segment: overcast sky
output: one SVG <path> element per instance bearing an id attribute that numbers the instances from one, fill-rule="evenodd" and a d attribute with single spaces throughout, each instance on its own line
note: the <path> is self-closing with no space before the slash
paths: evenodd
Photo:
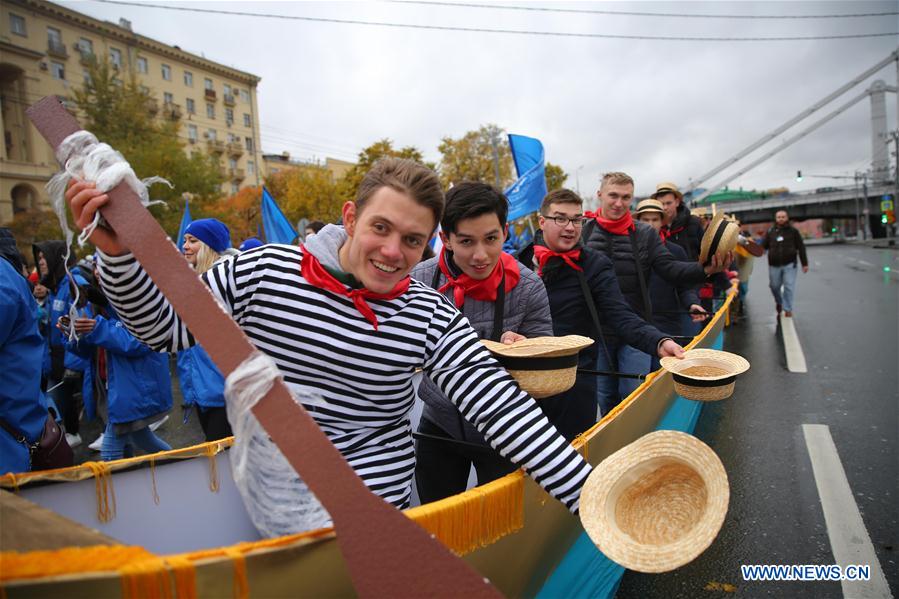
<path id="1" fill-rule="evenodd" d="M 287 150 L 297 159 L 333 157 L 353 160 L 360 149 L 385 136 L 400 146 L 415 145 L 431 160 L 440 160 L 437 147 L 443 136 L 458 137 L 482 124 L 495 123 L 510 132 L 536 137 L 544 143 L 547 160 L 561 165 L 569 175 L 568 186 L 589 195 L 603 172 L 622 169 L 636 177 L 638 195 L 650 193 L 659 180 L 687 184 L 888 56 L 897 46 L 897 37 L 803 41 L 727 42 L 666 41 L 442 31 L 184 12 L 83 0 L 59 3 L 105 21 L 131 20 L 134 31 L 262 77 L 258 88 L 263 151 L 272 154 Z M 645 36 L 735 37 L 816 36 L 899 31 L 899 16 L 828 19 L 725 19 L 610 15 L 500 9 L 505 6 L 690 14 L 749 15 L 814 15 L 897 11 L 898 2 L 528 2 L 516 0 L 486 8 L 383 2 L 154 2 L 162 5 L 333 19 L 472 28 Z M 809 178 L 797 184 L 795 174 L 845 175 L 871 166 L 870 102 L 866 99 L 804 139 L 733 182 L 730 187 L 804 189 L 840 184 L 837 180 Z M 895 87 L 897 75 L 895 62 L 778 139 L 785 139 L 832 111 L 879 78 Z M 897 127 L 896 94 L 886 95 L 889 128 Z M 751 158 L 706 183 L 721 180 Z"/>

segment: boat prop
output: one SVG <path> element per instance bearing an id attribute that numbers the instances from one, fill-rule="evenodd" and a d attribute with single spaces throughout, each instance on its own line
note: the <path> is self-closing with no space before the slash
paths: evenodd
<path id="1" fill-rule="evenodd" d="M 693 560 L 709 547 L 722 527 L 729 502 L 729 484 L 723 465 L 714 451 L 697 438 L 679 431 L 662 430 L 649 433 L 607 457 L 592 472 L 583 488 L 580 503 L 580 518 L 587 534 L 605 556 L 628 569 L 646 573 L 657 573 L 673 570 Z"/>
<path id="2" fill-rule="evenodd" d="M 709 349 L 693 349 L 686 351 L 683 359 L 665 357 L 660 360 L 661 366 L 672 374 L 676 392 L 685 398 L 700 401 L 715 401 L 729 398 L 733 393 L 737 376 L 747 371 L 750 367 L 749 362 L 741 356 L 727 352 Z"/>

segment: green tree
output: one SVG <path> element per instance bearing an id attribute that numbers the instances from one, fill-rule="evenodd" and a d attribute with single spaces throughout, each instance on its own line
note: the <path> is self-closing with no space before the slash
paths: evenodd
<path id="1" fill-rule="evenodd" d="M 425 162 L 421 151 L 412 146 L 407 146 L 400 149 L 394 149 L 392 140 L 384 138 L 363 149 L 358 155 L 357 161 L 354 167 L 350 169 L 338 183 L 338 189 L 340 196 L 343 200 L 353 200 L 364 176 L 379 159 L 386 157 L 394 157 L 412 159 L 429 167 L 435 169 L 434 163 Z"/>
<path id="2" fill-rule="evenodd" d="M 494 148 L 498 159 L 500 187 L 504 189 L 514 182 L 515 178 L 511 151 L 505 130 L 493 124 L 487 124 L 474 131 L 470 131 L 457 139 L 448 136 L 443 138 L 438 148 L 441 154 L 440 175 L 444 187 L 466 180 L 484 182 L 496 186 L 496 162 L 494 158 Z"/>
<path id="3" fill-rule="evenodd" d="M 150 199 L 163 201 L 163 205 L 151 206 L 151 211 L 166 231 L 173 236 L 177 233 L 181 215 L 181 197 L 184 192 L 190 193 L 198 205 L 209 203 L 219 198 L 224 175 L 217 158 L 199 151 L 185 152 L 185 143 L 179 136 L 179 121 L 159 108 L 156 100 L 143 88 L 133 73 L 124 80 L 119 77 L 119 72 L 106 62 L 94 63 L 89 66 L 89 76 L 81 88 L 73 90 L 73 98 L 83 119 L 83 126 L 123 155 L 139 178 L 160 176 L 173 183 L 173 189 L 159 183 L 150 187 Z"/>
<path id="4" fill-rule="evenodd" d="M 562 188 L 568 176 L 564 171 L 562 167 L 546 161 L 545 166 L 545 175 L 547 187 L 547 191 L 551 191 Z"/>

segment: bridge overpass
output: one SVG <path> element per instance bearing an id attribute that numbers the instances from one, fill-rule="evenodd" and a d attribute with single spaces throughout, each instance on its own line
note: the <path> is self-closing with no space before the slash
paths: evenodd
<path id="1" fill-rule="evenodd" d="M 831 191 L 790 193 L 768 198 L 745 201 L 733 201 L 717 203 L 717 208 L 734 215 L 743 223 L 773 222 L 776 210 L 786 209 L 793 220 L 804 220 L 814 218 L 856 218 L 856 201 L 858 197 L 858 211 L 864 220 L 866 206 L 870 221 L 876 218 L 876 224 L 880 224 L 880 200 L 887 194 L 895 199 L 896 183 L 887 181 L 867 184 L 867 199 L 861 186 L 856 190 L 855 186 L 839 187 L 831 187 Z"/>

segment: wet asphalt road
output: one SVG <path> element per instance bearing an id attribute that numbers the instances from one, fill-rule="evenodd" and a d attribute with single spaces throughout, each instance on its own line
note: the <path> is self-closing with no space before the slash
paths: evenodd
<path id="1" fill-rule="evenodd" d="M 788 373 L 773 302 L 767 283 L 767 263 L 756 259 L 744 319 L 729 330 L 724 348 L 747 357 L 752 369 L 738 380 L 736 394 L 731 399 L 706 406 L 694 433 L 717 451 L 729 475 L 732 496 L 724 527 L 713 545 L 694 562 L 668 574 L 650 575 L 626 572 L 618 593 L 618 598 L 727 597 L 843 597 L 840 582 L 743 582 L 740 564 L 835 564 L 802 427 L 803 423 L 828 425 L 856 501 L 893 596 L 899 596 L 899 451 L 899 379 L 899 340 L 899 251 L 855 245 L 809 246 L 810 273 L 799 275 L 793 318 L 808 366 L 808 374 Z"/>

